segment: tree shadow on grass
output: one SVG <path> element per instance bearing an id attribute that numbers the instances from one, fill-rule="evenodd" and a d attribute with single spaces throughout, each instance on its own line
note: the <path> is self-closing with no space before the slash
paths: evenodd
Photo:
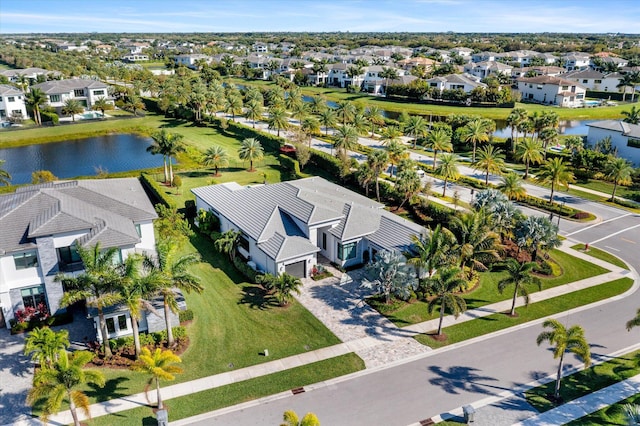
<path id="1" fill-rule="evenodd" d="M 84 393 L 90 398 L 95 398 L 97 402 L 103 402 L 128 396 L 128 392 L 125 392 L 125 388 L 121 384 L 130 380 L 128 377 L 119 377 L 106 381 L 104 387 L 101 388 L 94 384 L 89 384 L 90 389 Z"/>
<path id="2" fill-rule="evenodd" d="M 181 173 L 183 176 L 191 178 L 209 177 L 214 178 L 215 176 L 215 171 L 211 170 L 211 171 L 196 170 L 194 171 L 189 171 Z"/>
<path id="3" fill-rule="evenodd" d="M 200 254 L 203 262 L 209 263 L 212 267 L 219 269 L 227 275 L 230 280 L 231 280 L 236 284 L 246 283 L 246 279 L 233 265 L 227 255 L 219 253 L 215 250 L 213 241 L 209 238 L 197 232 L 189 239 L 192 244 Z"/>
<path id="4" fill-rule="evenodd" d="M 271 307 L 278 306 L 277 300 L 271 296 L 260 286 L 247 284 L 242 287 L 243 295 L 238 304 L 247 304 L 250 308 L 255 309 L 265 310 Z"/>

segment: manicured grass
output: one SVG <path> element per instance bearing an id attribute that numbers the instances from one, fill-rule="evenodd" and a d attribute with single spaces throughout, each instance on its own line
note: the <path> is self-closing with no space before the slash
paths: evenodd
<path id="1" fill-rule="evenodd" d="M 192 272 L 199 277 L 206 290 L 201 294 L 185 294 L 187 305 L 195 312 L 195 319 L 189 327 L 190 346 L 182 356 L 184 373 L 177 376 L 176 383 L 183 382 L 305 352 L 340 343 L 338 339 L 318 320 L 301 305 L 295 301 L 285 308 L 276 306 L 273 300 L 266 298 L 261 288 L 254 284 L 247 283 L 231 265 L 227 258 L 214 251 L 212 241 L 197 234 L 193 239 L 187 250 L 200 252 L 204 261 L 193 268 Z M 102 369 L 107 379 L 107 387 L 90 392 L 91 402 L 102 401 L 143 391 L 147 378 L 141 374 L 119 369 Z M 270 355 L 268 359 L 261 355 L 265 348 L 269 350 Z"/>
<path id="2" fill-rule="evenodd" d="M 594 247 L 590 247 L 588 251 L 584 251 L 584 244 L 577 244 L 571 247 L 572 249 L 577 250 L 595 258 L 599 259 L 622 268 L 628 269 L 628 267 L 625 262 L 624 262 L 617 257 L 603 250 Z"/>
<path id="3" fill-rule="evenodd" d="M 593 392 L 599 390 L 636 375 L 640 373 L 640 365 L 638 362 L 640 355 L 640 351 L 636 351 L 575 373 L 563 378 L 561 383 L 560 394 L 565 403 Z M 528 402 L 540 412 L 545 412 L 557 406 L 547 398 L 548 394 L 553 395 L 555 383 L 555 380 L 544 385 L 528 390 L 525 394 Z"/>
<path id="4" fill-rule="evenodd" d="M 601 192 L 608 195 L 612 194 L 614 185 L 612 182 L 605 181 L 592 179 L 588 179 L 586 180 L 580 180 L 576 185 L 589 189 Z M 626 186 L 618 185 L 616 192 L 617 197 L 629 198 L 633 195 L 638 193 L 637 188 L 635 191 L 632 187 Z"/>
<path id="5" fill-rule="evenodd" d="M 553 250 L 550 255 L 562 268 L 563 274 L 557 277 L 542 279 L 542 290 L 576 281 L 608 272 L 607 270 L 598 266 L 558 250 Z M 463 296 L 467 304 L 468 309 L 473 309 L 500 301 L 510 299 L 512 294 L 508 290 L 501 294 L 497 290 L 497 283 L 507 276 L 506 272 L 497 270 L 480 274 L 480 284 L 478 288 Z M 400 327 L 429 320 L 438 317 L 437 308 L 430 316 L 427 311 L 427 303 L 423 301 L 416 301 L 412 303 L 404 304 L 402 308 L 387 315 L 390 320 Z"/>
<path id="6" fill-rule="evenodd" d="M 628 426 L 623 409 L 624 404 L 640 404 L 640 394 L 637 394 L 616 404 L 604 408 L 589 415 L 565 424 L 568 426 L 592 426 L 613 425 Z"/>
<path id="7" fill-rule="evenodd" d="M 527 307 L 516 308 L 517 317 L 512 317 L 499 313 L 444 328 L 443 332 L 447 337 L 446 341 L 436 341 L 429 335 L 424 334 L 414 337 L 417 341 L 427 346 L 436 348 L 459 342 L 545 317 L 621 294 L 631 288 L 634 280 L 627 278 L 623 278 L 593 287 L 577 291 L 570 294 L 531 304 Z"/>
<path id="8" fill-rule="evenodd" d="M 294 388 L 304 386 L 365 369 L 363 361 L 352 353 L 295 368 L 289 370 L 212 389 L 165 401 L 168 408 L 170 421 L 177 420 L 278 393 Z M 155 416 L 150 407 L 143 407 L 93 419 L 87 423 L 96 426 L 117 424 L 121 426 L 132 425 L 150 425 L 155 424 Z"/>

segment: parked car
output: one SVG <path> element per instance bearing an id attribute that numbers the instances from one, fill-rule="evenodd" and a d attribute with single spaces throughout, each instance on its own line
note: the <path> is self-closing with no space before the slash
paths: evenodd
<path id="1" fill-rule="evenodd" d="M 280 147 L 279 151 L 281 151 L 279 152 L 287 155 L 294 154 L 295 154 L 296 150 L 295 146 L 289 143 L 285 143 L 284 145 Z"/>

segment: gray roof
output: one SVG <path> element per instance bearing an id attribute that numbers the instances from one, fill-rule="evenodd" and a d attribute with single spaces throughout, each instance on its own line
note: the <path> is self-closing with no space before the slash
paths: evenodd
<path id="1" fill-rule="evenodd" d="M 55 182 L 18 188 L 15 193 L 0 196 L 0 240 L 0 251 L 11 252 L 35 247 L 35 238 L 69 232 L 88 232 L 78 243 L 91 246 L 99 241 L 104 248 L 131 245 L 141 242 L 134 225 L 140 222 L 157 218 L 157 214 L 138 180 L 134 178 L 72 181 Z"/>
<path id="2" fill-rule="evenodd" d="M 627 123 L 623 121 L 619 120 L 604 120 L 596 122 L 588 123 L 587 122 L 587 126 L 597 128 L 615 131 L 620 133 L 625 136 L 636 138 L 640 138 L 640 125 Z"/>
<path id="3" fill-rule="evenodd" d="M 589 69 L 584 70 L 577 70 L 569 72 L 564 74 L 563 77 L 567 79 L 573 78 L 578 79 L 600 79 L 604 78 L 605 74 L 599 71 Z"/>
<path id="4" fill-rule="evenodd" d="M 20 90 L 13 86 L 5 84 L 0 84 L 0 96 L 17 96 L 24 95 L 24 93 Z"/>
<path id="5" fill-rule="evenodd" d="M 66 79 L 64 80 L 54 80 L 34 85 L 32 87 L 41 89 L 46 94 L 54 94 L 67 93 L 76 89 L 83 89 L 87 88 L 92 89 L 99 89 L 108 88 L 108 85 L 100 81 L 87 79 Z"/>

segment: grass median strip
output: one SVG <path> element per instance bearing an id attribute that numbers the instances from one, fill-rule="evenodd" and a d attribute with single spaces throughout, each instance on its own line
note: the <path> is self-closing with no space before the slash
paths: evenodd
<path id="1" fill-rule="evenodd" d="M 594 247 L 590 247 L 588 251 L 584 251 L 584 244 L 577 244 L 570 247 L 575 250 L 576 250 L 598 259 L 609 263 L 617 266 L 621 268 L 628 269 L 628 266 L 621 260 L 617 257 L 603 250 Z"/>
<path id="2" fill-rule="evenodd" d="M 562 296 L 531 304 L 527 307 L 520 307 L 516 309 L 518 317 L 510 317 L 502 313 L 495 314 L 444 328 L 443 332 L 448 338 L 444 341 L 437 341 L 427 334 L 422 334 L 415 337 L 418 342 L 433 348 L 437 348 L 473 338 L 555 314 L 621 294 L 631 288 L 633 280 L 629 278 L 622 278 L 593 287 L 581 290 Z"/>
<path id="3" fill-rule="evenodd" d="M 169 410 L 169 419 L 173 421 L 256 399 L 288 390 L 297 387 L 301 387 L 365 369 L 364 362 L 356 355 L 352 353 L 265 376 L 252 379 L 164 401 Z M 116 423 L 120 426 L 156 424 L 155 416 L 150 407 L 142 407 L 101 417 L 88 421 L 88 425 L 112 425 Z"/>

